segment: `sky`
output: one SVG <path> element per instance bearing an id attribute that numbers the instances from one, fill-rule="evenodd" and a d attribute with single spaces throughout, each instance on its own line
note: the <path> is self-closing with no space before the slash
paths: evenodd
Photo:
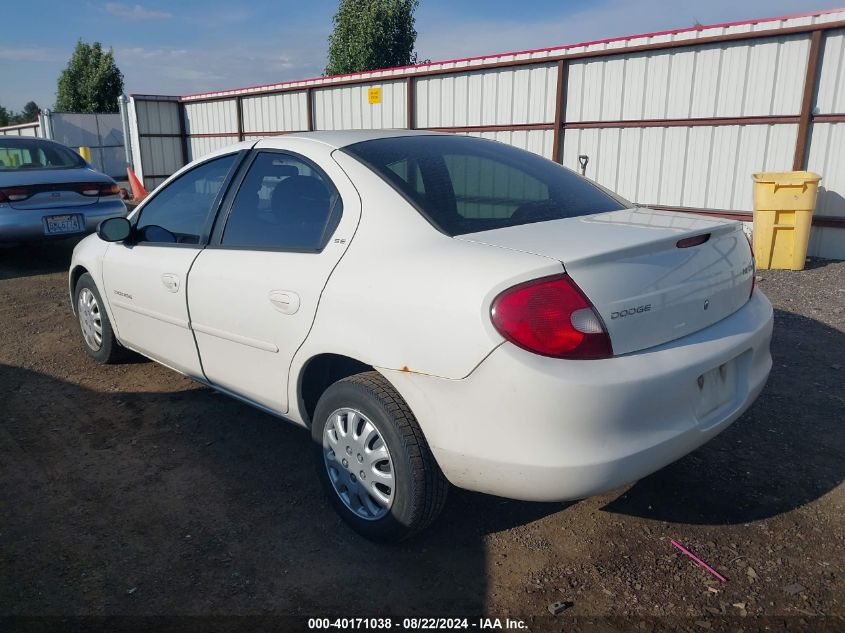
<path id="1" fill-rule="evenodd" d="M 5 7 L 0 52 L 0 104 L 16 112 L 32 99 L 44 109 L 54 106 L 57 77 L 66 64 L 78 38 L 113 48 L 118 66 L 124 74 L 126 93 L 180 95 L 320 76 L 325 66 L 328 37 L 338 0 L 258 0 L 243 2 L 214 0 L 99 2 L 88 0 L 14 2 Z M 845 4 L 843 0 L 567 0 L 421 0 L 416 16 L 418 58 L 439 60 L 553 46 L 675 28 L 828 9 Z"/>

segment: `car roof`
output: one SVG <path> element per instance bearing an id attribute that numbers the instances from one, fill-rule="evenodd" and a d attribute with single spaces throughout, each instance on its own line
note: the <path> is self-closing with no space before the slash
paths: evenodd
<path id="1" fill-rule="evenodd" d="M 423 130 L 391 129 L 382 129 L 378 130 L 345 130 L 329 131 L 297 132 L 284 135 L 284 138 L 299 138 L 316 141 L 339 149 L 360 142 L 386 138 L 434 135 L 449 135 L 445 133 Z M 265 141 L 261 144 L 266 146 L 272 143 L 271 139 L 280 137 L 265 137 L 260 140 Z"/>
<path id="2" fill-rule="evenodd" d="M 39 143 L 66 146 L 51 139 L 47 139 L 39 137 L 14 135 L 0 135 L 0 140 L 4 142 L 20 142 L 33 143 L 31 142 Z"/>

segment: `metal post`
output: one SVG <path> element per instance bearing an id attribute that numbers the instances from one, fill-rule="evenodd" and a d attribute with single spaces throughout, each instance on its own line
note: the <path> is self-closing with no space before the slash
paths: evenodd
<path id="1" fill-rule="evenodd" d="M 565 118 L 565 109 L 567 77 L 568 66 L 564 60 L 557 61 L 557 77 L 554 127 L 553 134 L 553 154 L 552 158 L 555 162 L 562 163 L 562 158 L 561 149 L 563 129 Z"/>
<path id="2" fill-rule="evenodd" d="M 131 144 L 131 136 L 129 127 L 128 108 L 128 104 L 126 96 L 122 94 L 118 97 L 118 103 L 124 139 L 125 159 L 128 166 L 134 169 Z"/>
<path id="3" fill-rule="evenodd" d="M 238 95 L 235 100 L 236 109 L 237 131 L 238 137 L 238 141 L 244 141 L 244 132 L 243 109 L 243 101 L 242 96 Z"/>
<path id="4" fill-rule="evenodd" d="M 179 167 L 189 164 L 189 138 L 188 138 L 186 121 L 187 113 L 185 104 L 183 102 L 176 100 L 179 129 L 179 134 L 181 147 L 182 161 L 182 165 Z"/>
<path id="5" fill-rule="evenodd" d="M 817 93 L 818 87 L 818 72 L 819 62 L 823 42 L 822 37 L 822 31 L 817 30 L 812 33 L 811 38 L 803 92 L 793 164 L 793 170 L 798 171 L 803 170 L 806 164 L 808 143 L 811 129 L 812 107 L 814 97 Z"/>
<path id="6" fill-rule="evenodd" d="M 306 131 L 313 131 L 315 128 L 314 124 L 313 103 L 313 89 L 309 87 L 310 88 L 306 88 Z"/>
<path id="7" fill-rule="evenodd" d="M 40 133 L 42 138 L 53 140 L 52 112 L 49 108 L 42 111 L 40 118 Z"/>
<path id="8" fill-rule="evenodd" d="M 407 115 L 406 127 L 410 130 L 415 129 L 416 122 L 415 121 L 415 82 L 413 76 L 408 76 L 406 79 L 406 117 Z"/>

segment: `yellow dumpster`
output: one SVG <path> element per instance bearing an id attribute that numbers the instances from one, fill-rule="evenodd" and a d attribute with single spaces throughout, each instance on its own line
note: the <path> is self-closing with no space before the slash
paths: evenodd
<path id="1" fill-rule="evenodd" d="M 79 153 L 87 162 L 91 163 L 92 159 L 91 150 L 87 147 L 83 146 L 79 148 Z"/>
<path id="2" fill-rule="evenodd" d="M 804 266 L 819 182 L 822 177 L 815 173 L 803 171 L 787 172 L 766 172 L 753 174 L 754 192 L 753 247 L 756 264 L 759 269 L 781 269 L 802 270 Z"/>

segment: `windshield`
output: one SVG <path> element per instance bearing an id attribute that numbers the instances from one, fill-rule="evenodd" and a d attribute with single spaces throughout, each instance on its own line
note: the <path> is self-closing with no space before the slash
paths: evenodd
<path id="1" fill-rule="evenodd" d="M 18 138 L 0 137 L 0 171 L 42 169 L 53 169 L 83 167 L 85 164 L 81 157 L 69 149 L 61 145 L 32 138 Z"/>
<path id="2" fill-rule="evenodd" d="M 504 144 L 462 135 L 421 135 L 378 139 L 349 145 L 344 150 L 371 168 L 403 195 L 441 232 L 453 236 L 519 225 L 623 209 L 624 205 L 585 179 L 558 164 L 527 151 Z"/>

